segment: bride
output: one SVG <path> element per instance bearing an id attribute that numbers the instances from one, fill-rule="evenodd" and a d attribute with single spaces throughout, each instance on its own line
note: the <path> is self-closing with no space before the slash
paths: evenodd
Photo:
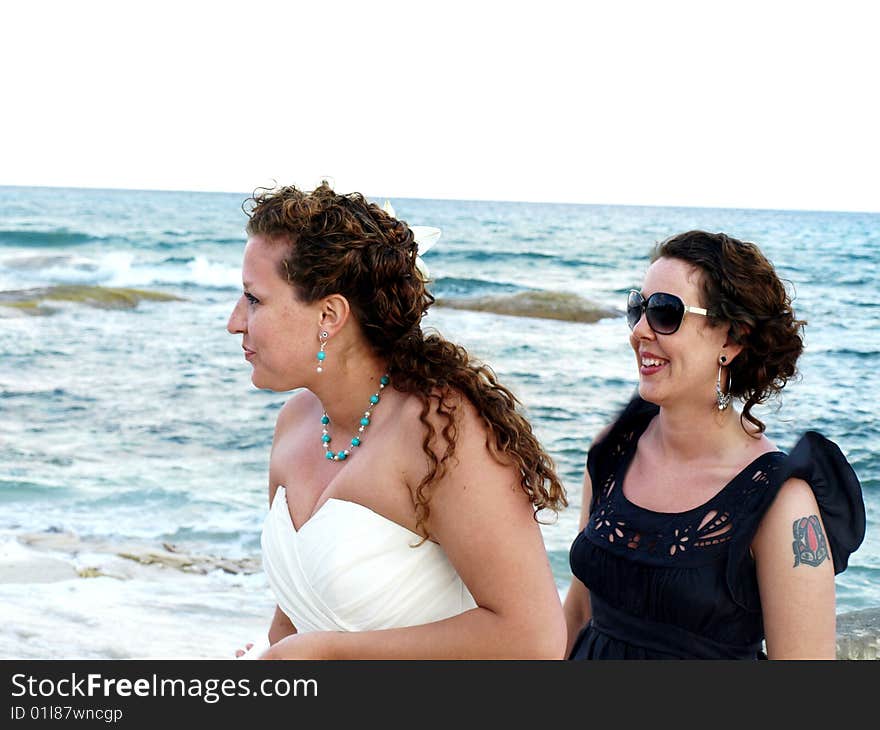
<path id="1" fill-rule="evenodd" d="M 513 396 L 488 367 L 473 361 L 463 347 L 421 330 L 420 321 L 433 301 L 412 229 L 358 194 L 339 195 L 325 183 L 309 193 L 291 187 L 259 192 L 252 198 L 243 266 L 243 291 L 228 321 L 228 332 L 239 335 L 257 388 L 296 392 L 279 412 L 269 462 L 269 510 L 262 532 L 263 566 L 277 600 L 265 647 L 251 648 L 249 655 L 265 659 L 562 658 L 566 642 L 566 625 L 536 515 L 541 508 L 556 510 L 566 505 L 564 489 Z"/>

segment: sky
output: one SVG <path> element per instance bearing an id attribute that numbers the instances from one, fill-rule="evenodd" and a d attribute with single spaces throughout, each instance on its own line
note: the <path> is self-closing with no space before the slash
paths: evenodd
<path id="1" fill-rule="evenodd" d="M 880 5 L 871 2 L 703 1 L 445 1 L 223 2 L 117 2 L 47 0 L 39 3 L 4 3 L 0 27 L 3 109 L 0 119 L 0 185 L 21 185 L 246 192 L 278 183 L 311 188 L 327 177 L 339 191 L 399 197 L 823 210 L 880 211 L 880 97 L 878 93 Z"/>

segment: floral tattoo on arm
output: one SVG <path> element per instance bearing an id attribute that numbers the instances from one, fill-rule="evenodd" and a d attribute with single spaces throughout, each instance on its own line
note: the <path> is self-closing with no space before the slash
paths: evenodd
<path id="1" fill-rule="evenodd" d="M 817 515 L 810 515 L 795 520 L 793 524 L 793 533 L 794 539 L 792 545 L 794 553 L 794 568 L 802 564 L 817 567 L 828 557 L 827 543 Z"/>

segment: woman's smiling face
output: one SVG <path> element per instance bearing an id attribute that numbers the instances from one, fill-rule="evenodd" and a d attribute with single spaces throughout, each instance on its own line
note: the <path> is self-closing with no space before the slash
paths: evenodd
<path id="1" fill-rule="evenodd" d="M 305 386 L 316 366 L 315 355 L 319 348 L 320 316 L 320 303 L 307 304 L 299 300 L 295 290 L 280 273 L 281 261 L 287 250 L 285 243 L 272 241 L 261 235 L 254 235 L 247 241 L 242 268 L 243 291 L 230 316 L 226 329 L 233 334 L 241 334 L 245 357 L 253 365 L 252 382 L 256 387 L 277 391 L 285 391 Z"/>
<path id="2" fill-rule="evenodd" d="M 719 356 L 726 354 L 730 363 L 732 356 L 725 347 L 727 336 L 727 326 L 712 326 L 706 317 L 687 312 L 677 332 L 669 335 L 657 334 L 649 326 L 643 313 L 630 335 L 630 343 L 635 353 L 639 375 L 639 393 L 642 398 L 658 405 L 667 406 L 681 402 L 705 402 L 710 406 L 715 396 L 714 385 L 717 377 Z M 706 303 L 702 301 L 701 273 L 698 268 L 680 259 L 660 258 L 648 268 L 641 290 L 642 296 L 646 299 L 656 291 L 676 295 L 688 306 L 705 307 Z"/>

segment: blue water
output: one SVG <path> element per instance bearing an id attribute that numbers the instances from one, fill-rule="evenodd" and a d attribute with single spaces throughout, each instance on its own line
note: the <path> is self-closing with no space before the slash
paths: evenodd
<path id="1" fill-rule="evenodd" d="M 225 321 L 237 296 L 244 236 L 243 194 L 0 188 L 0 291 L 68 283 L 145 288 L 181 296 L 183 301 L 142 303 L 130 310 L 101 309 L 74 303 L 53 303 L 58 311 L 47 317 L 0 313 L 0 530 L 9 536 L 55 529 L 110 542 L 134 539 L 158 545 L 165 541 L 196 551 L 229 557 L 258 556 L 260 527 L 266 506 L 267 462 L 275 415 L 286 396 L 253 389 L 238 340 L 225 333 Z M 807 427 L 819 430 L 839 444 L 862 480 L 869 519 L 867 539 L 838 580 L 838 611 L 880 605 L 880 460 L 870 364 L 878 354 L 880 258 L 880 214 L 574 205 L 392 199 L 398 216 L 412 224 L 440 226 L 443 238 L 426 256 L 438 298 L 509 294 L 534 289 L 573 293 L 602 305 L 621 308 L 626 290 L 640 282 L 653 243 L 690 227 L 723 232 L 758 243 L 792 287 L 797 315 L 809 321 L 800 379 L 786 387 L 781 408 L 775 403 L 758 413 L 781 448 L 789 448 Z M 526 405 L 539 437 L 556 461 L 573 503 L 543 533 L 560 590 L 568 586 L 567 550 L 576 530 L 584 458 L 591 439 L 633 393 L 637 379 L 622 318 L 590 324 L 507 317 L 435 307 L 424 321 L 490 363 Z"/>

